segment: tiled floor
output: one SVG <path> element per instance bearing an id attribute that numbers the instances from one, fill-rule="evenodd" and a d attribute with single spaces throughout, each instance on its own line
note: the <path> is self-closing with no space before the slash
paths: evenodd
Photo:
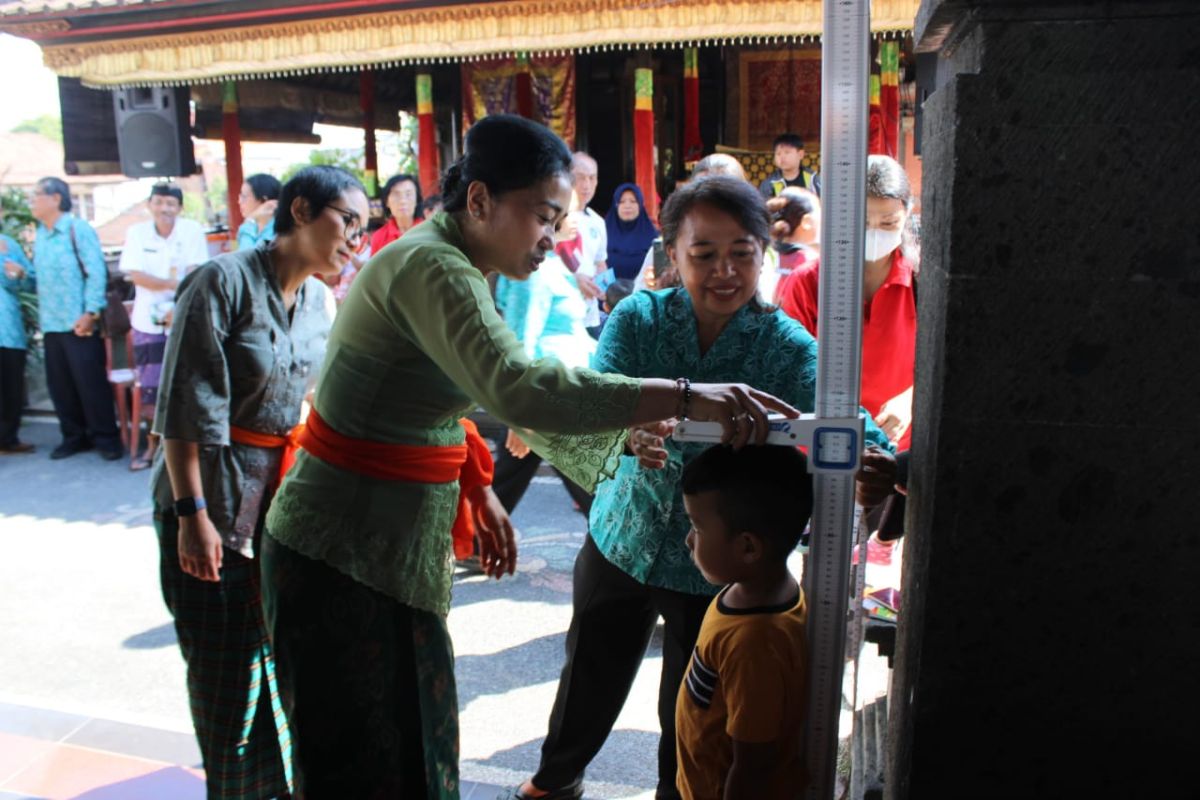
<path id="1" fill-rule="evenodd" d="M 204 775 L 194 737 L 181 733 L 0 702 L 0 800 L 205 800 Z M 492 800 L 502 788 L 464 781 L 461 788 L 461 800 Z"/>

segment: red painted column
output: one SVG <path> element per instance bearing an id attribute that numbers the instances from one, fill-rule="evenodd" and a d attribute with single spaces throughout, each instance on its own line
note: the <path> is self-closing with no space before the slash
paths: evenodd
<path id="1" fill-rule="evenodd" d="M 422 194 L 426 197 L 439 192 L 440 176 L 439 154 L 437 147 L 432 98 L 432 75 L 427 73 L 416 75 L 416 86 L 418 129 L 418 168 Z"/>
<path id="2" fill-rule="evenodd" d="M 658 208 L 658 197 L 656 187 L 654 160 L 653 74 L 652 70 L 647 68 L 637 68 L 635 72 L 634 149 L 635 181 L 642 191 L 648 213 L 652 219 L 657 220 Z"/>
<path id="3" fill-rule="evenodd" d="M 684 96 L 683 162 L 689 171 L 703 155 L 703 145 L 700 132 L 699 86 L 698 73 L 698 48 L 686 48 L 684 52 L 684 79 L 683 84 Z"/>
<path id="4" fill-rule="evenodd" d="M 238 105 L 236 84 L 232 81 L 226 81 L 223 86 L 222 127 L 225 155 L 228 207 L 229 233 L 231 240 L 236 240 L 237 230 L 243 221 L 238 201 L 243 179 L 240 125 L 238 115 Z"/>
<path id="5" fill-rule="evenodd" d="M 373 71 L 364 68 L 360 73 L 360 104 L 363 114 L 364 148 L 365 155 L 364 162 L 365 182 L 368 196 L 374 197 L 378 188 L 378 171 L 375 120 L 375 85 Z"/>

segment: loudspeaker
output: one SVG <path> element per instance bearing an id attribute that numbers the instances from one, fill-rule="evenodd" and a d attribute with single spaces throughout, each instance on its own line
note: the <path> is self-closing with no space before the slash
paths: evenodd
<path id="1" fill-rule="evenodd" d="M 122 173 L 131 177 L 173 177 L 193 174 L 196 168 L 190 129 L 190 90 L 186 87 L 137 87 L 114 90 L 113 104 Z"/>
<path id="2" fill-rule="evenodd" d="M 85 88 L 78 79 L 59 77 L 58 84 L 64 148 L 64 171 L 67 176 L 120 173 L 120 159 L 111 91 Z"/>

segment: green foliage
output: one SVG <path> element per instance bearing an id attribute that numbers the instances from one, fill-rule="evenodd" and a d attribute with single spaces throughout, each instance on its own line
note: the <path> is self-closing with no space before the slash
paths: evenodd
<path id="1" fill-rule="evenodd" d="M 365 156 L 363 147 L 343 149 L 339 148 L 318 149 L 311 152 L 307 163 L 294 164 L 287 168 L 280 178 L 280 182 L 285 183 L 293 177 L 302 169 L 308 166 L 325 165 L 340 167 L 350 172 L 360 180 L 365 182 L 365 172 L 363 165 Z"/>
<path id="2" fill-rule="evenodd" d="M 35 223 L 24 192 L 14 186 L 0 192 L 0 206 L 3 210 L 3 217 L 0 221 L 0 231 L 18 242 L 32 261 L 32 250 L 28 242 L 29 236 Z M 30 357 L 40 360 L 40 350 L 36 345 L 35 337 L 37 332 L 38 319 L 37 314 L 37 298 L 36 293 L 21 291 L 18 295 L 20 309 L 29 344 Z"/>
<path id="3" fill-rule="evenodd" d="M 15 187 L 11 187 L 0 192 L 0 207 L 3 211 L 3 220 L 0 224 L 0 232 L 8 235 L 24 244 L 24 234 L 34 222 L 25 192 Z"/>
<path id="4" fill-rule="evenodd" d="M 53 140 L 61 143 L 63 139 L 61 118 L 55 115 L 45 114 L 40 116 L 20 122 L 10 130 L 14 132 L 29 132 L 41 134 Z"/>
<path id="5" fill-rule="evenodd" d="M 418 171 L 418 156 L 416 150 L 419 135 L 417 115 L 402 112 L 398 146 L 400 159 L 396 173 L 416 175 Z"/>

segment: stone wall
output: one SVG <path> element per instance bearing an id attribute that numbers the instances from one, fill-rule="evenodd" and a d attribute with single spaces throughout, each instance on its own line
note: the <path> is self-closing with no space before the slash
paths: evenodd
<path id="1" fill-rule="evenodd" d="M 948 78 L 924 104 L 923 233 L 915 423 L 904 598 L 892 702 L 888 793 L 892 798 L 1200 797 L 1189 763 L 1200 710 L 1192 672 L 1200 661 L 1200 618 L 1193 595 L 1200 583 L 1200 172 L 1200 2 L 1087 3 L 926 0 L 917 24 L 918 49 L 940 49 Z"/>

